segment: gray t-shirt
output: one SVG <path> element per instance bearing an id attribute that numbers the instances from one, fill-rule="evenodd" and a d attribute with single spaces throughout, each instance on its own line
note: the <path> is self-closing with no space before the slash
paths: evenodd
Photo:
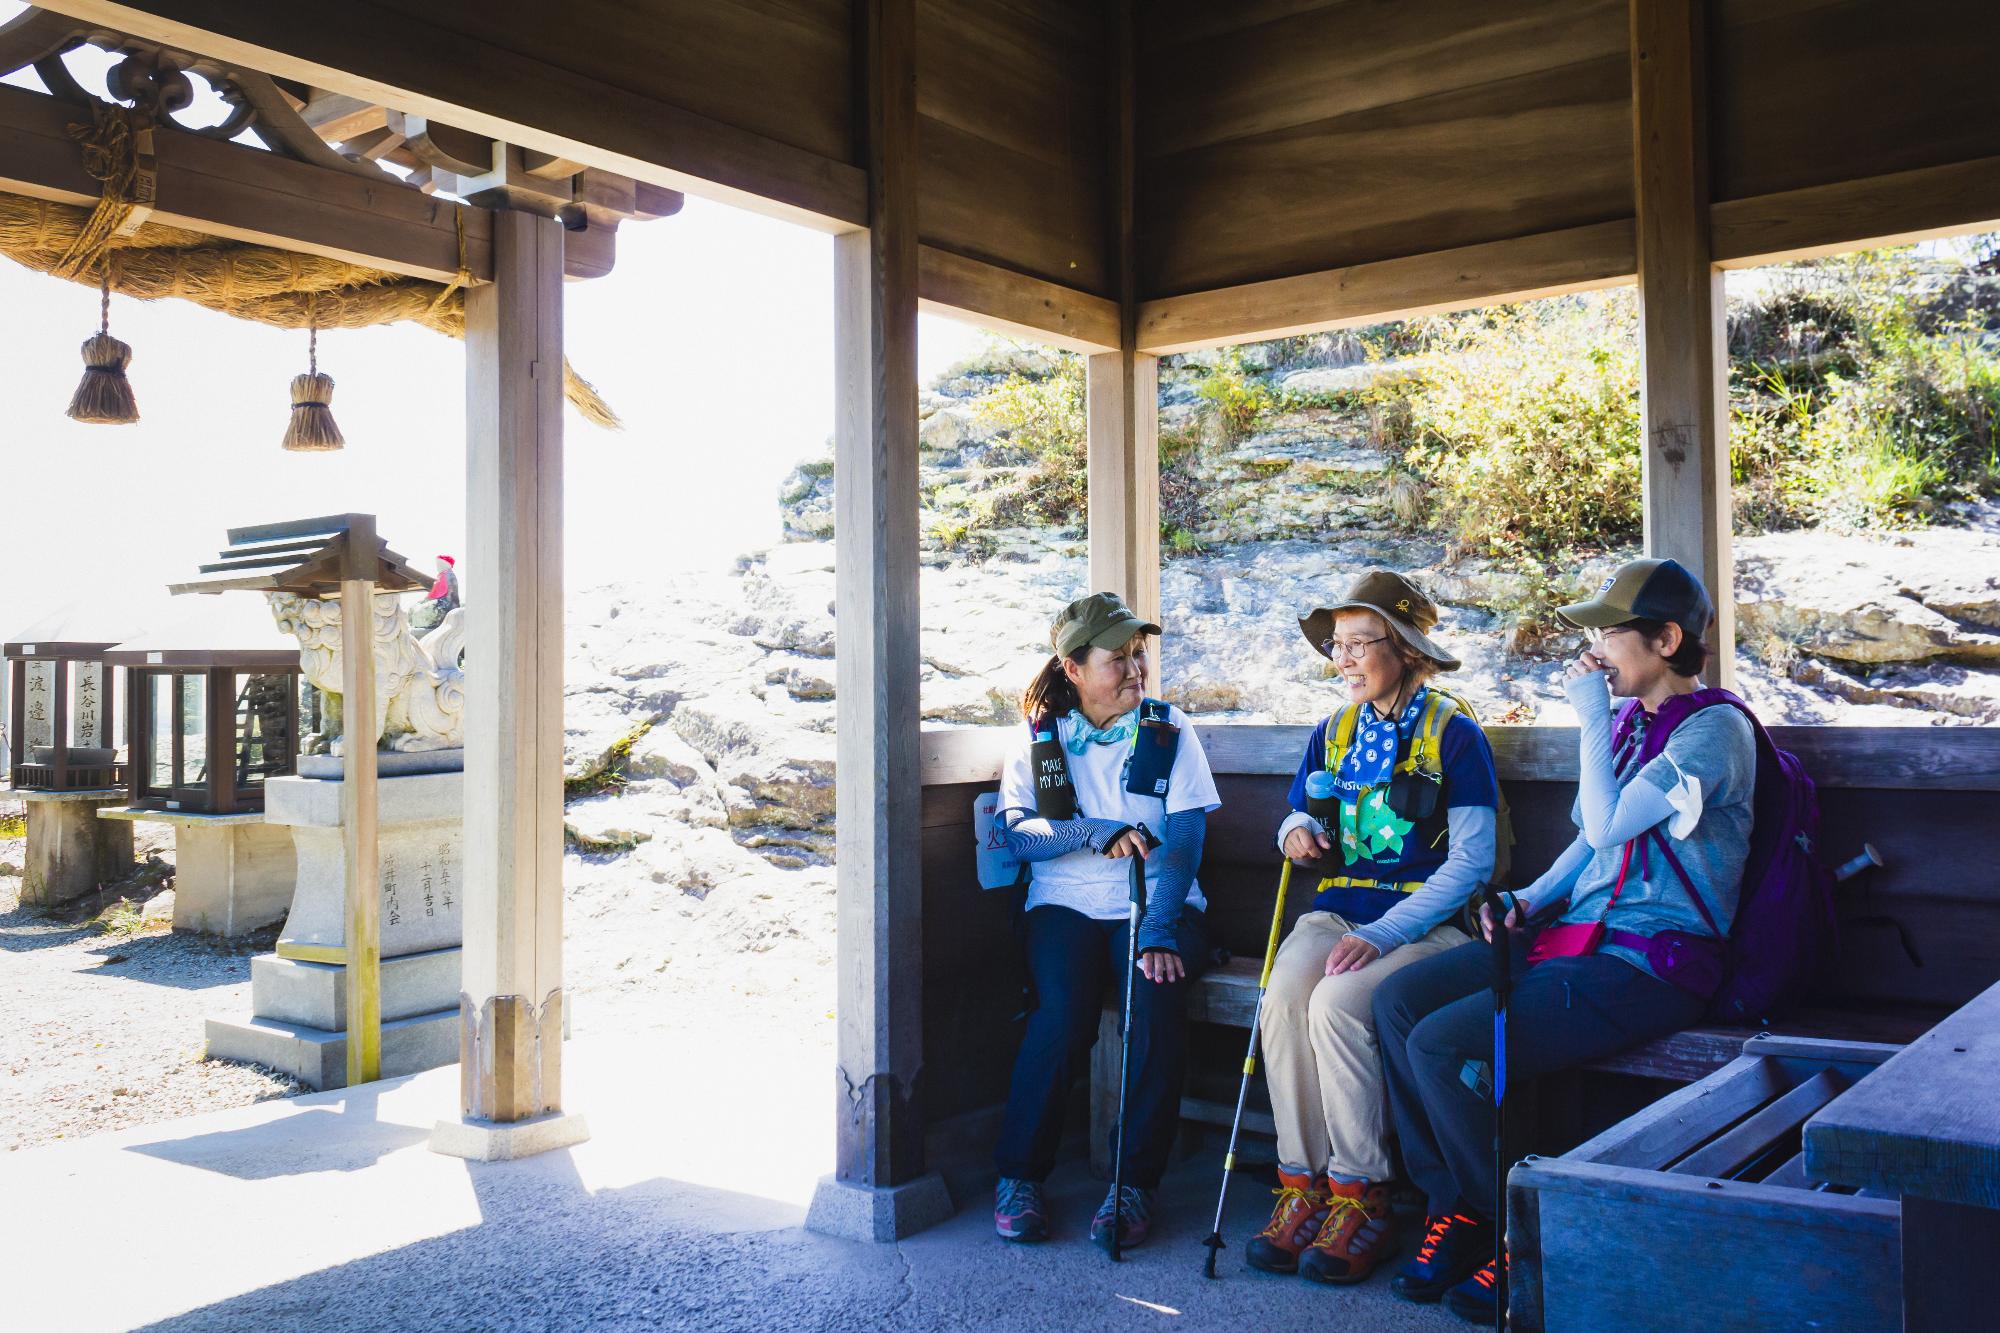
<path id="1" fill-rule="evenodd" d="M 1617 773 L 1621 789 L 1637 778 L 1667 792 L 1676 787 L 1682 772 L 1700 781 L 1702 802 L 1700 818 L 1685 839 L 1674 839 L 1661 829 L 1707 906 L 1718 928 L 1727 934 L 1736 909 L 1752 824 L 1756 755 L 1754 734 L 1747 719 L 1732 705 L 1708 706 L 1679 723 L 1661 754 L 1642 766 L 1637 763 L 1637 743 Z M 1603 919 L 1610 928 L 1647 936 L 1671 929 L 1702 935 L 1711 934 L 1677 873 L 1655 845 L 1648 859 L 1642 849 L 1652 841 L 1650 831 L 1635 845 L 1623 890 L 1606 914 L 1623 856 L 1623 845 L 1594 851 L 1575 886 L 1563 922 L 1590 923 Z M 1641 952 L 1607 944 L 1602 950 L 1650 971 Z M 1584 827 L 1580 798 L 1571 815 L 1579 830 Z"/>

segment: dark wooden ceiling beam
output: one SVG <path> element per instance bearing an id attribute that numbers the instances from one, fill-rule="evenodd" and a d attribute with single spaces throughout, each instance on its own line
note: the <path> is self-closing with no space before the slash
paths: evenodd
<path id="1" fill-rule="evenodd" d="M 1817 257 L 1842 251 L 1908 243 L 1941 236 L 2000 230 L 2000 156 L 1797 189 L 1749 198 L 1714 202 L 1710 209 L 1711 249 L 1715 262 L 1725 267 L 1749 267 Z"/>
<path id="2" fill-rule="evenodd" d="M 1092 353 L 1115 349 L 1119 343 L 1119 318 L 1117 302 L 930 246 L 922 246 L 919 253 L 919 290 L 923 309 L 1071 351 Z"/>
<path id="3" fill-rule="evenodd" d="M 1137 339 L 1140 350 L 1159 354 L 1295 334 L 1611 286 L 1630 281 L 1636 269 L 1632 221 L 1628 219 L 1449 250 L 1385 260 L 1140 303 Z"/>
<path id="4" fill-rule="evenodd" d="M 243 241 L 318 254 L 432 280 L 451 281 L 459 269 L 459 240 L 454 205 L 386 180 L 377 183 L 352 172 L 327 170 L 258 149 L 163 128 L 155 133 L 159 181 L 151 221 Z M 75 205 L 94 205 L 102 186 L 86 172 L 68 126 L 80 118 L 79 109 L 46 95 L 0 85 L 0 190 Z M 491 275 L 490 216 L 484 209 L 464 207 L 464 264 L 477 281 Z"/>
<path id="5" fill-rule="evenodd" d="M 599 167 L 671 189 L 687 190 L 824 230 L 841 231 L 866 222 L 868 178 L 862 169 L 542 62 L 528 55 L 432 26 L 367 0 L 347 0 L 336 8 L 273 4 L 258 0 L 151 0 L 143 6 L 99 0 L 43 0 L 42 7 L 175 48 L 196 51 L 339 94 L 387 106 L 546 154 Z M 534 108 L 538 124 L 511 119 L 520 108 Z"/>

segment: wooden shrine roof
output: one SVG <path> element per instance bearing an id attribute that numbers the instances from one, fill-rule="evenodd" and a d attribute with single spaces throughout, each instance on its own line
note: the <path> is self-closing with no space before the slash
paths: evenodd
<path id="1" fill-rule="evenodd" d="M 199 567 L 206 577 L 168 585 L 173 594 L 211 594 L 234 590 L 287 591 L 316 597 L 336 594 L 343 579 L 364 578 L 373 581 L 379 591 L 407 591 L 429 587 L 433 580 L 417 571 L 374 534 L 374 516 L 345 514 L 233 529 L 228 534 L 230 545 L 221 552 L 219 560 Z"/>

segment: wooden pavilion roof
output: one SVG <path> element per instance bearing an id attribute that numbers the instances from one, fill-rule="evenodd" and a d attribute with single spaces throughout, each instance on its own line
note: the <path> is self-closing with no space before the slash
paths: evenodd
<path id="1" fill-rule="evenodd" d="M 917 84 L 916 179 L 924 303 L 1077 349 L 1160 352 L 1623 282 L 1636 273 L 1632 0 L 1549 0 L 1526 8 L 1457 0 L 1393 6 L 1356 0 L 915 0 L 911 48 L 895 57 Z M 361 235 L 385 267 L 449 279 L 459 251 L 448 209 L 426 209 L 425 189 L 566 214 L 587 224 L 568 238 L 572 276 L 608 268 L 609 229 L 621 218 L 659 216 L 685 189 L 838 232 L 866 224 L 874 174 L 860 110 L 869 78 L 859 13 L 885 0 L 571 1 L 545 7 L 377 0 L 299 7 L 245 0 L 51 0 L 0 31 L 0 70 L 30 64 L 64 83 L 54 52 L 83 39 L 126 53 L 127 86 L 143 91 L 169 70 L 215 79 L 237 110 L 228 124 L 162 151 L 162 211 L 233 212 L 211 189 L 197 206 L 170 179 L 180 169 L 259 196 L 247 229 L 350 255 Z M 1935 0 L 1681 0 L 1704 34 L 1695 70 L 1701 197 L 1716 263 L 1745 264 L 2000 223 L 2000 112 L 1990 100 L 1987 53 L 2000 45 L 2000 9 Z M 93 185 L 71 164 L 67 186 L 19 165 L 63 147 L 63 128 L 0 87 L 0 133 L 10 134 L 0 188 L 89 197 Z M 295 181 L 234 179 L 214 139 L 249 126 L 282 158 L 349 181 L 305 197 Z M 475 275 L 488 263 L 482 217 L 464 229 Z M 383 189 L 386 163 L 411 173 L 408 199 Z"/>

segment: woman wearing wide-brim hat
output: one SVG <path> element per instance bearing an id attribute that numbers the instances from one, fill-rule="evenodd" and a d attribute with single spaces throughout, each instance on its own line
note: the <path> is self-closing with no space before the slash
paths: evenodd
<path id="1" fill-rule="evenodd" d="M 1342 1285 L 1364 1280 L 1396 1247 L 1386 1185 L 1393 1172 L 1386 1144 L 1385 1090 L 1371 1004 L 1376 988 L 1403 967 L 1468 942 L 1451 922 L 1494 867 L 1497 789 L 1490 746 L 1463 703 L 1430 682 L 1461 664 L 1429 636 L 1439 617 L 1434 602 L 1402 574 L 1376 568 L 1360 576 L 1341 599 L 1300 618 L 1301 633 L 1339 670 L 1345 700 L 1313 731 L 1290 792 L 1291 813 L 1278 828 L 1278 843 L 1289 859 L 1322 870 L 1318 893 L 1275 956 L 1259 1033 L 1278 1137 L 1280 1190 L 1269 1225 L 1248 1244 L 1247 1259 L 1256 1268 Z"/>

